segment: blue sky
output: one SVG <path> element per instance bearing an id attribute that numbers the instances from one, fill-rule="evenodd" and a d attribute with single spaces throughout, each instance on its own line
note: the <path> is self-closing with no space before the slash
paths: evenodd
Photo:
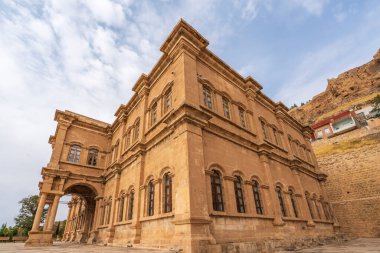
<path id="1" fill-rule="evenodd" d="M 141 73 L 148 73 L 160 56 L 159 48 L 179 19 L 183 18 L 202 33 L 210 42 L 209 49 L 244 76 L 251 75 L 264 86 L 264 92 L 275 101 L 280 100 L 289 105 L 306 101 L 326 88 L 326 79 L 335 77 L 341 72 L 369 61 L 380 46 L 379 1 L 373 0 L 286 0 L 237 0 L 225 1 L 207 0 L 183 1 L 165 0 L 149 1 L 145 0 L 29 1 L 16 1 L 0 0 L 0 101 L 0 158 L 2 162 L 0 183 L 3 193 L 0 200 L 0 222 L 11 224 L 19 208 L 17 202 L 24 196 L 37 193 L 41 167 L 48 163 L 51 149 L 47 142 L 50 134 L 54 134 L 56 124 L 53 120 L 55 109 L 67 109 L 112 123 L 114 113 L 121 103 L 126 103 L 131 96 L 131 88 Z M 63 218 L 66 214 L 62 204 L 58 217 Z"/>

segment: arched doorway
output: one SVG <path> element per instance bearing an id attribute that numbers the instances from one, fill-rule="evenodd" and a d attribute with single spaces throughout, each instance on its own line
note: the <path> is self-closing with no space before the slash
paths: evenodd
<path id="1" fill-rule="evenodd" d="M 80 184 L 76 184 L 69 187 L 64 191 L 65 195 L 71 195 L 71 199 L 68 203 L 69 210 L 68 211 L 66 221 L 66 225 L 62 240 L 63 241 L 68 241 L 75 242 L 86 243 L 89 238 L 92 227 L 94 223 L 96 200 L 96 193 L 93 189 L 88 186 Z"/>

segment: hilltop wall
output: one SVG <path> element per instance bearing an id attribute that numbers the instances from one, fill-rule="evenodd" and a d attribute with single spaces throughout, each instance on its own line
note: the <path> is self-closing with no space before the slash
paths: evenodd
<path id="1" fill-rule="evenodd" d="M 328 179 L 326 183 L 326 190 L 333 207 L 336 216 L 341 226 L 340 231 L 346 234 L 358 237 L 380 237 L 380 131 L 380 126 L 375 126 L 369 130 L 362 128 L 351 132 L 341 136 L 324 141 L 320 141 L 313 143 L 320 169 L 328 175 Z M 377 119 L 375 125 L 380 125 L 380 119 Z M 324 153 L 323 149 L 331 149 Z"/>

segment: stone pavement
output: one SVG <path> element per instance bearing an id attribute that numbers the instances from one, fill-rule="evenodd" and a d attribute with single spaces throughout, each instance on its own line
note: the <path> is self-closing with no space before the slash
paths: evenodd
<path id="1" fill-rule="evenodd" d="M 30 253 L 48 252 L 59 253 L 99 253 L 97 252 L 112 253 L 165 253 L 174 252 L 167 250 L 151 249 L 116 247 L 109 247 L 90 245 L 66 243 L 57 243 L 50 247 L 36 248 L 25 248 L 23 243 L 0 243 L 0 252 L 9 253 L 19 253 L 17 252 Z M 361 238 L 338 244 L 332 244 L 313 248 L 294 251 L 282 251 L 278 253 L 287 253 L 291 252 L 304 253 L 380 253 L 380 238 Z"/>
<path id="2" fill-rule="evenodd" d="M 323 246 L 306 249 L 299 250 L 295 251 L 282 251 L 278 253 L 288 253 L 292 252 L 303 253 L 376 253 L 380 253 L 380 238 L 360 238 L 358 239 L 352 240 L 345 242 L 337 244 L 331 244 Z"/>
<path id="3" fill-rule="evenodd" d="M 103 253 L 149 253 L 175 253 L 175 251 L 172 251 L 160 249 L 135 248 L 103 246 L 91 245 L 72 243 L 64 243 L 59 242 L 53 244 L 55 245 L 48 247 L 31 247 L 25 248 L 23 243 L 0 243 L 0 252 L 3 253 L 19 253 L 17 252 L 30 253 L 50 252 L 57 253 Z"/>

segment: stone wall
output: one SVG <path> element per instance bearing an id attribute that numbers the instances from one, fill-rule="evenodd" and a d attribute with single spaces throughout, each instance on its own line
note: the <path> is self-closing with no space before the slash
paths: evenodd
<path id="1" fill-rule="evenodd" d="M 340 150 L 330 155 L 323 154 L 317 157 L 320 169 L 328 175 L 328 179 L 326 183 L 326 190 L 340 224 L 341 230 L 344 234 L 361 237 L 380 237 L 380 133 L 380 127 L 375 127 L 368 131 L 364 128 L 321 142 L 317 142 L 313 144 L 317 154 L 319 149 L 334 145 L 335 150 Z"/>

